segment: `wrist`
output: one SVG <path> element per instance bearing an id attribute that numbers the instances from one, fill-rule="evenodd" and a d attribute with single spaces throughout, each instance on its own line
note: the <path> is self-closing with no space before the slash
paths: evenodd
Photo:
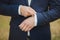
<path id="1" fill-rule="evenodd" d="M 21 4 L 20 9 L 21 15 L 22 13 L 23 6 Z"/>

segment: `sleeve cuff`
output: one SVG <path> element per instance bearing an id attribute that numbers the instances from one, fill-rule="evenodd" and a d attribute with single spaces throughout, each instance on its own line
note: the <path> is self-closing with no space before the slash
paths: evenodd
<path id="1" fill-rule="evenodd" d="M 34 15 L 35 21 L 35 25 L 33 26 L 37 26 L 37 15 L 36 14 Z"/>
<path id="2" fill-rule="evenodd" d="M 19 5 L 18 12 L 19 15 L 21 15 L 21 13 L 20 9 L 22 5 Z"/>

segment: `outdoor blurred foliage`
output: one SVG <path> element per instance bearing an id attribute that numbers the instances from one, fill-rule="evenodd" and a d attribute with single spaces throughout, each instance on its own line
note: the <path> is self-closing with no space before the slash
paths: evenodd
<path id="1" fill-rule="evenodd" d="M 0 15 L 0 40 L 8 40 L 9 34 L 9 28 L 10 28 L 9 24 L 11 17 L 5 16 Z M 52 40 L 60 40 L 60 19 L 57 20 L 50 23 L 51 27 L 50 26 L 51 30 L 51 34 Z"/>

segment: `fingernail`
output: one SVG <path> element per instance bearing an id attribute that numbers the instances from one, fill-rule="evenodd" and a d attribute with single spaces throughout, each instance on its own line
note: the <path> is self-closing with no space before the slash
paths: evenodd
<path id="1" fill-rule="evenodd" d="M 21 26 L 19 25 L 20 30 L 21 28 Z"/>
<path id="2" fill-rule="evenodd" d="M 19 26 L 20 28 L 20 25 Z"/>

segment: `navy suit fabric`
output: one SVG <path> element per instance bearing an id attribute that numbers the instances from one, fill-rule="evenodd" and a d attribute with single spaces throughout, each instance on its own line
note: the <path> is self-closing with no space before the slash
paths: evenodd
<path id="1" fill-rule="evenodd" d="M 51 40 L 51 35 L 50 28 L 50 24 L 49 23 L 59 18 L 60 18 L 60 0 L 32 0 L 31 5 L 30 5 L 37 13 L 36 12 L 37 18 L 37 22 L 38 20 L 37 25 L 37 26 L 31 30 L 31 32 L 30 39 L 33 40 Z M 26 32 L 21 31 L 21 30 L 18 25 L 23 21 L 26 19 L 26 18 L 18 14 L 18 11 L 19 5 L 23 5 L 28 6 L 28 1 L 26 0 L 0 0 L 0 15 L 12 16 L 11 17 L 10 26 L 10 31 L 9 40 L 26 40 L 27 34 Z"/>

